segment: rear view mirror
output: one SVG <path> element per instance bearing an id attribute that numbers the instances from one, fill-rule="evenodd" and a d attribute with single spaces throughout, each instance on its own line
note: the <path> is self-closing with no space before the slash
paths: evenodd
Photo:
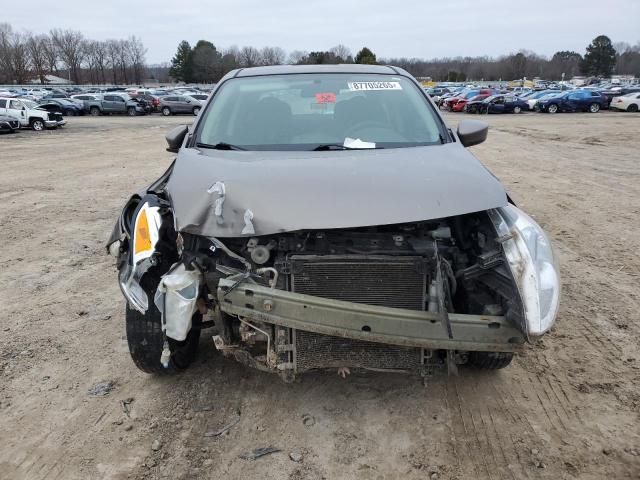
<path id="1" fill-rule="evenodd" d="M 181 125 L 176 127 L 168 132 L 165 137 L 168 144 L 167 151 L 174 153 L 178 152 L 183 142 L 185 137 L 188 132 L 188 125 Z"/>
<path id="2" fill-rule="evenodd" d="M 461 143 L 465 147 L 473 146 L 481 143 L 486 140 L 489 126 L 484 122 L 476 120 L 464 120 L 459 123 L 457 133 Z"/>

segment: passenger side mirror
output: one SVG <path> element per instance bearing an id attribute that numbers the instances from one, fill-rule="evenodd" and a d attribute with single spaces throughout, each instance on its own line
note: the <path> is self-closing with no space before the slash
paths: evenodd
<path id="1" fill-rule="evenodd" d="M 181 125 L 176 127 L 168 132 L 165 137 L 168 144 L 167 150 L 168 152 L 177 153 L 181 146 L 188 131 L 188 125 Z"/>
<path id="2" fill-rule="evenodd" d="M 461 143 L 465 147 L 470 147 L 484 142 L 487 138 L 489 125 L 484 122 L 476 120 L 464 120 L 459 123 L 457 133 Z"/>

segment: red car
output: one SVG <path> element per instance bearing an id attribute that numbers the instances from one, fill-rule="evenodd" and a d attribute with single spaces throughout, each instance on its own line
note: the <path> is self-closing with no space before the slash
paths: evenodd
<path id="1" fill-rule="evenodd" d="M 452 107 L 452 111 L 456 112 L 460 112 L 465 111 L 465 108 L 468 102 L 475 101 L 480 101 L 485 99 L 494 94 L 493 93 L 489 94 L 490 93 L 482 93 L 484 94 L 479 94 L 475 96 L 468 99 L 466 98 L 460 98 Z"/>
<path id="2" fill-rule="evenodd" d="M 459 96 L 447 98 L 443 104 L 446 111 L 461 111 L 461 109 L 459 110 L 454 109 L 454 107 L 460 100 L 464 99 L 465 102 L 478 95 L 482 95 L 486 94 L 488 96 L 494 93 L 493 90 L 487 89 L 474 89 L 465 91 Z"/>

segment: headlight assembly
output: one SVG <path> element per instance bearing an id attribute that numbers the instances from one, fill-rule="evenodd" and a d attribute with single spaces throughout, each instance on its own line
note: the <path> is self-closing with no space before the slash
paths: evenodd
<path id="1" fill-rule="evenodd" d="M 526 214 L 514 206 L 510 205 L 503 208 L 489 211 L 489 215 L 495 227 L 523 302 L 528 336 L 539 336 L 545 333 L 553 326 L 558 312 L 561 287 L 559 271 L 550 241 L 540 226 Z"/>
<path id="2" fill-rule="evenodd" d="M 144 314 L 148 308 L 148 296 L 140 284 L 141 278 L 154 263 L 155 247 L 159 239 L 159 232 L 162 220 L 158 207 L 145 202 L 140 208 L 135 219 L 132 235 L 130 261 L 123 266 L 120 272 L 120 286 L 123 294 L 127 299 L 132 307 Z"/>

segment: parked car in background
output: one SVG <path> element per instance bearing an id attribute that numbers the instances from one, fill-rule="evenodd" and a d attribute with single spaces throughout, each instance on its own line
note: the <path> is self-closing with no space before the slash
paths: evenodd
<path id="1" fill-rule="evenodd" d="M 169 96 L 160 97 L 160 104 L 159 109 L 165 117 L 174 114 L 186 114 L 190 113 L 197 116 L 203 105 L 198 101 L 194 99 L 193 100 L 184 95 L 167 95 Z"/>
<path id="2" fill-rule="evenodd" d="M 85 110 L 93 116 L 97 116 L 102 114 L 123 113 L 133 116 L 146 113 L 144 107 L 140 104 L 127 96 L 126 100 L 121 94 L 113 93 L 106 93 L 102 94 L 80 95 L 76 98 L 83 100 Z M 92 99 L 86 98 L 91 96 Z"/>
<path id="3" fill-rule="evenodd" d="M 484 95 L 488 96 L 494 93 L 494 91 L 489 89 L 473 89 L 471 90 L 464 90 L 456 96 L 450 97 L 444 100 L 440 107 L 444 107 L 444 109 L 449 111 L 453 111 L 455 105 L 462 99 L 465 103 L 472 98 L 478 95 Z"/>
<path id="4" fill-rule="evenodd" d="M 520 113 L 528 108 L 527 102 L 515 95 L 511 94 L 500 94 L 487 97 L 482 100 L 476 100 L 467 104 L 466 111 L 470 113 Z"/>
<path id="5" fill-rule="evenodd" d="M 33 101 L 24 99 L 8 98 L 0 98 L 0 115 L 5 115 L 17 119 L 22 127 L 29 127 L 36 131 L 40 131 L 46 128 L 55 128 L 65 125 L 66 122 L 60 113 L 51 113 L 41 108 Z"/>
<path id="6" fill-rule="evenodd" d="M 443 95 L 451 92 L 450 88 L 444 87 L 432 87 L 430 88 L 425 88 L 425 92 L 431 97 L 434 102 L 437 102 L 439 98 Z"/>
<path id="7" fill-rule="evenodd" d="M 15 118 L 2 114 L 0 117 L 0 132 L 13 133 L 19 129 L 20 125 L 19 121 Z"/>
<path id="8" fill-rule="evenodd" d="M 606 101 L 604 97 L 597 92 L 582 89 L 578 90 L 568 91 L 557 95 L 543 98 L 537 104 L 539 111 L 548 113 L 567 112 L 578 112 L 582 111 L 586 112 L 597 113 L 606 106 Z"/>
<path id="9" fill-rule="evenodd" d="M 532 111 L 536 109 L 537 104 L 539 100 L 546 96 L 558 94 L 563 93 L 559 90 L 553 90 L 547 89 L 549 90 L 545 90 L 532 93 L 523 99 L 527 102 L 527 109 Z"/>
<path id="10" fill-rule="evenodd" d="M 618 110 L 630 112 L 638 112 L 640 107 L 640 92 L 632 92 L 624 95 L 618 96 L 613 98 L 610 105 L 610 109 L 614 110 Z"/>
<path id="11" fill-rule="evenodd" d="M 604 96 L 607 102 L 607 106 L 610 107 L 612 100 L 616 97 L 624 96 L 629 93 L 633 93 L 640 92 L 640 86 L 632 87 L 633 86 L 626 87 L 618 86 L 614 86 L 603 89 L 598 90 L 600 94 Z"/>
<path id="12" fill-rule="evenodd" d="M 197 94 L 185 95 L 189 98 L 191 98 L 201 102 L 201 104 L 205 104 L 209 97 L 209 94 L 199 93 Z"/>
<path id="13" fill-rule="evenodd" d="M 40 107 L 48 111 L 60 111 L 64 116 L 76 116 L 85 114 L 83 107 L 74 102 L 69 99 L 63 98 L 57 98 L 55 99 L 46 99 L 42 100 L 38 103 L 39 107 Z M 54 108 L 52 107 L 57 107 L 57 110 Z"/>
<path id="14" fill-rule="evenodd" d="M 484 93 L 482 94 L 476 95 L 470 98 L 461 98 L 456 102 L 452 105 L 451 110 L 454 112 L 459 112 L 466 111 L 466 107 L 469 102 L 481 102 L 492 94 L 488 93 Z"/>

